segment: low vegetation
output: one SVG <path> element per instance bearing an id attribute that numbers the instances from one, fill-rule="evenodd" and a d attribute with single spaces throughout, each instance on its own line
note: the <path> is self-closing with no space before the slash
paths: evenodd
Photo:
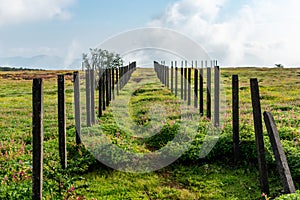
<path id="1" fill-rule="evenodd" d="M 258 78 L 260 87 L 262 110 L 268 110 L 274 115 L 291 170 L 292 175 L 297 189 L 300 189 L 300 91 L 300 69 L 230 68 L 232 69 L 221 69 L 224 105 L 226 112 L 223 116 L 222 132 L 214 148 L 205 158 L 199 159 L 199 152 L 206 134 L 209 121 L 204 117 L 199 120 L 199 124 L 194 141 L 187 152 L 182 155 L 177 161 L 167 167 L 154 172 L 142 173 L 127 173 L 111 169 L 98 162 L 94 157 L 84 146 L 76 146 L 73 110 L 73 93 L 72 76 L 66 77 L 67 132 L 68 166 L 67 170 L 62 170 L 59 163 L 58 150 L 57 109 L 57 91 L 56 74 L 69 72 L 42 71 L 38 72 L 0 72 L 0 131 L 0 199 L 31 199 L 32 138 L 31 137 L 31 79 L 39 75 L 44 78 L 44 99 L 45 103 L 44 126 L 45 139 L 44 150 L 44 176 L 43 195 L 45 199 L 218 199 L 266 199 L 270 197 L 281 199 L 299 199 L 300 193 L 278 197 L 283 193 L 282 188 L 266 130 L 264 129 L 271 194 L 263 197 L 260 191 L 250 94 L 249 79 L 253 77 Z M 118 98 L 122 98 L 136 82 L 134 80 L 139 77 L 147 77 L 148 82 L 135 91 L 130 99 L 129 106 L 130 118 L 140 127 L 148 126 L 151 122 L 151 105 L 159 105 L 165 108 L 166 121 L 157 135 L 142 139 L 128 135 L 117 124 L 112 107 L 109 108 L 99 120 L 103 133 L 109 137 L 111 142 L 126 150 L 146 153 L 155 151 L 167 145 L 174 137 L 180 123 L 180 103 L 171 92 L 161 85 L 153 75 L 152 69 L 138 69 L 133 75 L 131 80 Z M 231 100 L 231 74 L 239 74 L 240 80 L 240 112 L 241 158 L 238 166 L 233 166 L 232 155 Z"/>

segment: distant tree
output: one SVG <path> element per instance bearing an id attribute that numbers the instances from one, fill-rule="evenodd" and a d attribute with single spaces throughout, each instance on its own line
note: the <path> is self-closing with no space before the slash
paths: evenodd
<path id="1" fill-rule="evenodd" d="M 102 75 L 104 69 L 108 69 L 120 67 L 123 63 L 123 61 L 120 55 L 115 53 L 109 52 L 108 50 L 104 50 L 95 48 L 95 49 L 90 48 L 90 54 L 85 54 L 87 53 L 82 54 L 83 62 L 83 69 L 93 69 L 96 71 L 97 75 L 97 76 L 99 79 Z"/>
<path id="2" fill-rule="evenodd" d="M 98 49 L 92 49 L 91 47 L 90 52 L 90 58 L 87 56 L 89 55 L 84 53 L 83 56 L 82 54 L 83 60 L 84 69 L 100 69 L 113 68 L 118 67 L 122 65 L 123 61 L 120 55 L 118 54 L 113 53 L 106 50 Z"/>

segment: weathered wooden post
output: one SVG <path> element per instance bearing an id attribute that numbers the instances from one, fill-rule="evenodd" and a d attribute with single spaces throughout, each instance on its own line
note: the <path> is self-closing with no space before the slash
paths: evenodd
<path id="1" fill-rule="evenodd" d="M 240 152 L 239 147 L 239 84 L 238 75 L 233 75 L 232 78 L 232 118 L 233 136 L 233 148 L 234 162 L 237 166 L 237 164 L 239 160 L 239 156 Z"/>
<path id="2" fill-rule="evenodd" d="M 109 86 L 109 96 L 108 94 L 109 98 L 109 104 L 112 99 L 112 69 L 110 68 L 108 69 L 109 75 L 109 80 L 108 78 L 109 84 L 108 82 Z"/>
<path id="3" fill-rule="evenodd" d="M 169 88 L 170 86 L 170 80 L 169 79 L 170 75 L 168 74 L 170 74 L 170 70 L 169 66 L 165 66 L 166 68 L 166 87 Z"/>
<path id="4" fill-rule="evenodd" d="M 198 79 L 199 75 L 198 74 L 197 61 L 195 62 L 194 75 L 194 108 L 197 108 L 198 106 Z"/>
<path id="5" fill-rule="evenodd" d="M 119 95 L 119 67 L 117 67 L 116 70 L 116 85 L 117 95 Z"/>
<path id="6" fill-rule="evenodd" d="M 267 112 L 264 112 L 264 119 L 265 123 L 269 136 L 272 147 L 273 152 L 275 157 L 277 166 L 284 190 L 285 193 L 295 193 L 295 188 L 293 180 L 290 171 L 286 157 L 281 144 L 279 134 L 276 126 L 275 121 L 271 113 Z"/>
<path id="7" fill-rule="evenodd" d="M 95 114 L 95 74 L 94 65 L 92 69 L 90 69 L 90 74 L 89 72 L 90 78 L 90 84 L 91 92 L 90 90 L 91 94 L 91 110 L 90 108 L 91 114 L 91 124 L 95 124 L 96 123 Z"/>
<path id="8" fill-rule="evenodd" d="M 187 80 L 188 82 L 187 78 L 188 80 L 187 67 L 187 61 L 185 61 L 184 76 L 184 99 L 186 102 L 187 98 Z"/>
<path id="9" fill-rule="evenodd" d="M 110 83 L 110 75 L 108 67 L 106 70 L 105 68 L 106 76 L 105 84 L 106 92 L 106 107 L 108 107 L 110 102 L 110 95 L 109 97 L 110 93 L 110 87 L 109 89 Z"/>
<path id="10" fill-rule="evenodd" d="M 191 69 L 189 66 L 188 71 L 188 90 L 187 95 L 188 105 L 191 105 L 191 83 L 192 85 L 191 80 Z"/>
<path id="11" fill-rule="evenodd" d="M 174 93 L 174 71 L 173 60 L 171 63 L 171 92 Z"/>
<path id="12" fill-rule="evenodd" d="M 199 105 L 200 115 L 203 116 L 204 116 L 204 87 L 203 89 L 204 81 L 203 65 L 203 61 L 201 61 L 200 77 L 199 84 Z"/>
<path id="13" fill-rule="evenodd" d="M 101 117 L 103 113 L 102 106 L 102 95 L 103 91 L 102 84 L 103 78 L 102 73 L 102 69 L 100 69 L 99 72 L 98 87 L 99 85 L 98 92 L 98 98 L 99 96 L 98 103 L 98 118 L 100 118 Z"/>
<path id="14" fill-rule="evenodd" d="M 183 99 L 184 94 L 183 90 L 184 91 L 183 76 L 184 76 L 183 61 L 181 63 L 181 87 L 180 85 L 181 91 L 181 99 Z"/>
<path id="15" fill-rule="evenodd" d="M 251 89 L 251 94 L 253 111 L 254 125 L 255 131 L 256 145 L 258 156 L 259 171 L 260 177 L 260 181 L 261 191 L 267 194 L 269 194 L 268 174 L 266 160 L 265 156 L 264 141 L 263 135 L 262 120 L 261 108 L 260 101 L 259 88 L 257 79 L 250 79 Z"/>
<path id="16" fill-rule="evenodd" d="M 82 143 L 80 136 L 81 136 L 81 117 L 80 100 L 80 76 L 79 72 L 75 72 L 73 73 L 74 91 L 74 112 L 75 118 L 76 136 L 76 144 L 79 145 Z"/>
<path id="17" fill-rule="evenodd" d="M 101 80 L 102 86 L 102 109 L 103 111 L 106 110 L 106 69 L 104 68 L 100 71 L 102 71 L 102 82 Z"/>
<path id="18" fill-rule="evenodd" d="M 112 99 L 115 99 L 115 67 L 113 67 L 112 70 L 112 80 L 111 78 L 112 82 L 111 86 L 112 94 Z"/>
<path id="19" fill-rule="evenodd" d="M 91 89 L 90 84 L 91 86 L 90 81 L 90 69 L 86 69 L 85 71 L 86 91 L 86 124 L 89 128 L 91 125 Z"/>
<path id="20" fill-rule="evenodd" d="M 175 95 L 177 98 L 178 94 L 178 72 L 177 61 L 175 61 Z"/>
<path id="21" fill-rule="evenodd" d="M 220 89 L 220 71 L 219 66 L 214 66 L 214 123 L 215 127 L 219 127 L 220 121 Z"/>
<path id="22" fill-rule="evenodd" d="M 206 60 L 205 64 L 207 69 L 207 110 L 206 117 L 209 119 L 211 119 L 211 69 L 212 68 L 208 67 L 207 62 Z"/>
<path id="23" fill-rule="evenodd" d="M 43 141 L 44 137 L 43 128 L 43 92 L 43 83 L 42 79 L 33 79 L 32 94 L 32 105 L 33 109 L 32 120 L 32 125 L 33 145 L 33 149 L 32 153 L 33 157 L 32 182 L 32 199 L 35 200 L 40 200 L 42 199 L 43 177 Z"/>
<path id="24" fill-rule="evenodd" d="M 60 161 L 62 168 L 62 169 L 66 169 L 67 165 L 67 160 L 66 141 L 66 115 L 65 96 L 64 77 L 64 75 L 58 75 L 58 122 L 59 142 L 59 151 Z"/>

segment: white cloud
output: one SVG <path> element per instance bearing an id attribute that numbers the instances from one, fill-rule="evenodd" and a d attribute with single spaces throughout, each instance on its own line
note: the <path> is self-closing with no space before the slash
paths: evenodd
<path id="1" fill-rule="evenodd" d="M 25 22 L 45 20 L 56 18 L 57 19 L 70 19 L 71 15 L 67 8 L 74 3 L 75 0 L 0 0 L 0 25 L 17 24 Z"/>
<path id="2" fill-rule="evenodd" d="M 242 6 L 237 10 L 230 10 L 230 12 L 224 8 L 229 7 L 237 1 L 231 0 L 181 0 L 168 7 L 163 15 L 148 24 L 150 26 L 172 28 L 190 36 L 199 42 L 208 52 L 214 58 L 218 58 L 223 65 L 265 65 L 272 66 L 276 63 L 281 63 L 285 65 L 300 65 L 300 56 L 298 55 L 300 51 L 300 14 L 298 10 L 300 6 L 300 1 L 294 0 L 253 0 L 249 3 Z"/>

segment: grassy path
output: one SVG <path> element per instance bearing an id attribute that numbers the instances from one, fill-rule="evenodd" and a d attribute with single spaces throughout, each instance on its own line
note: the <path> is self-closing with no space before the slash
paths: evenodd
<path id="1" fill-rule="evenodd" d="M 207 130 L 199 128 L 195 141 L 189 150 L 178 161 L 167 167 L 154 172 L 134 174 L 122 172 L 110 169 L 96 162 L 93 156 L 82 147 L 76 147 L 75 142 L 73 109 L 72 105 L 73 99 L 71 76 L 66 80 L 68 155 L 68 170 L 64 171 L 60 168 L 58 155 L 57 126 L 57 95 L 56 74 L 61 72 L 28 72 L 0 73 L 0 184 L 0 199 L 31 199 L 31 78 L 41 73 L 44 79 L 45 102 L 45 135 L 44 186 L 43 191 L 45 199 L 78 199 L 141 199 L 260 199 L 260 194 L 257 168 L 251 104 L 250 100 L 249 78 L 257 77 L 259 81 L 262 102 L 262 109 L 271 111 L 274 115 L 284 148 L 286 152 L 296 186 L 299 190 L 300 174 L 300 147 L 299 143 L 300 135 L 300 69 L 272 69 L 238 68 L 236 69 L 221 69 L 222 80 L 227 106 L 227 113 L 225 117 L 222 134 L 216 146 L 206 159 L 198 160 L 199 150 Z M 151 118 L 151 105 L 157 104 L 161 106 L 159 110 L 166 119 L 157 136 L 142 139 L 126 133 L 134 133 L 132 126 L 122 126 L 127 131 L 122 131 L 118 126 L 111 106 L 99 120 L 103 130 L 113 143 L 128 151 L 148 153 L 153 152 L 167 144 L 174 136 L 180 116 L 180 104 L 173 94 L 159 83 L 152 69 L 140 69 L 133 74 L 131 81 L 121 93 L 130 94 L 129 109 L 129 118 L 140 127 L 150 127 L 155 118 Z M 234 168 L 231 163 L 231 119 L 230 115 L 231 93 L 231 74 L 240 74 L 241 128 L 241 144 L 244 162 L 238 168 Z M 267 156 L 269 167 L 271 196 L 275 197 L 280 194 L 281 188 L 267 136 L 265 137 Z M 130 84 L 135 85 L 142 82 L 141 77 L 147 77 L 147 82 L 132 93 L 129 92 Z M 204 127 L 208 123 L 206 119 L 200 119 L 200 127 Z M 152 114 L 160 112 L 152 109 Z M 151 133 L 151 127 L 147 132 Z"/>

